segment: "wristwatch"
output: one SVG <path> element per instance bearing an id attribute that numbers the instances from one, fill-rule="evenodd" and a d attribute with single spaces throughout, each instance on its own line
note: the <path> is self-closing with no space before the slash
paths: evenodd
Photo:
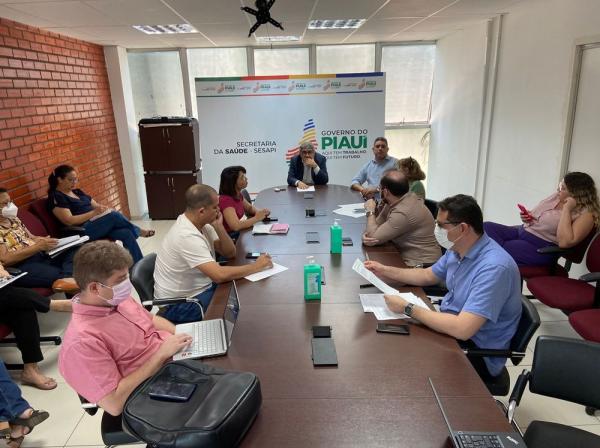
<path id="1" fill-rule="evenodd" d="M 366 212 L 366 216 L 369 217 L 373 215 L 374 215 L 375 212 L 374 211 L 370 211 L 370 210 Z"/>
<path id="2" fill-rule="evenodd" d="M 413 312 L 414 304 L 412 303 L 408 303 L 405 307 L 403 312 L 406 316 L 411 317 Z"/>

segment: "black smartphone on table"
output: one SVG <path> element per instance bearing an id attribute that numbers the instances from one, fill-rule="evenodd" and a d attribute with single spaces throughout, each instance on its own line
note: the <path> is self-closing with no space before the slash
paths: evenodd
<path id="1" fill-rule="evenodd" d="M 343 237 L 342 240 L 342 245 L 345 246 L 353 246 L 353 242 L 351 238 L 349 237 Z"/>
<path id="2" fill-rule="evenodd" d="M 187 402 L 193 394 L 196 388 L 197 384 L 187 383 L 170 382 L 165 380 L 166 381 L 158 381 L 152 385 L 148 390 L 148 394 L 152 399 L 165 401 L 180 402 Z"/>
<path id="3" fill-rule="evenodd" d="M 405 335 L 410 335 L 410 330 L 408 325 L 391 324 L 378 323 L 375 331 L 385 333 L 391 333 Z"/>
<path id="4" fill-rule="evenodd" d="M 278 218 L 273 216 L 267 216 L 269 217 L 265 217 L 263 220 L 264 223 L 273 222 L 278 221 Z"/>

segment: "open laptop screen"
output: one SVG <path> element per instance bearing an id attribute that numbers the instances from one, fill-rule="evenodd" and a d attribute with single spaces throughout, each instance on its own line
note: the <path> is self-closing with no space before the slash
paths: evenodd
<path id="1" fill-rule="evenodd" d="M 231 338 L 235 324 L 237 320 L 239 313 L 240 306 L 239 302 L 239 298 L 235 281 L 233 281 L 230 291 L 227 304 L 224 310 L 223 321 L 225 326 L 226 340 L 227 346 L 231 345 Z"/>

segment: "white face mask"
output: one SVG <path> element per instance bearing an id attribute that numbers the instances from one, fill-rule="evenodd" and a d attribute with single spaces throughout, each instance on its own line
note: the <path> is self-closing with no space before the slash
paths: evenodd
<path id="1" fill-rule="evenodd" d="M 2 208 L 1 212 L 3 217 L 8 218 L 15 218 L 17 217 L 18 207 L 12 202 L 11 202 Z"/>
<path id="2" fill-rule="evenodd" d="M 445 249 L 450 250 L 454 246 L 455 242 L 451 242 L 448 238 L 448 230 L 441 227 L 436 223 L 434 231 L 434 235 L 439 245 Z"/>
<path id="3" fill-rule="evenodd" d="M 103 284 L 99 282 L 103 287 L 108 288 L 113 290 L 113 297 L 110 299 L 106 299 L 101 296 L 100 297 L 112 306 L 116 307 L 121 303 L 126 300 L 131 296 L 132 286 L 129 278 L 127 278 L 116 285 L 111 287 Z"/>

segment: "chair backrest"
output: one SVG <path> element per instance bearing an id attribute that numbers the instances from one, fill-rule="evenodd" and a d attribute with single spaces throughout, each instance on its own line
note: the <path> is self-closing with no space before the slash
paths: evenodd
<path id="1" fill-rule="evenodd" d="M 3 324 L 0 324 L 0 340 L 3 339 L 12 333 L 12 332 L 11 328 Z M 1 359 L 0 362 L 2 362 Z"/>
<path id="2" fill-rule="evenodd" d="M 600 405 L 600 389 L 598 385 L 598 372 L 600 372 L 600 343 L 567 338 L 550 336 L 540 336 L 536 344 L 529 386 L 531 392 L 569 401 L 598 409 Z"/>
<path id="3" fill-rule="evenodd" d="M 597 236 L 591 244 L 587 253 L 586 262 L 587 269 L 591 272 L 600 272 L 600 236 Z"/>
<path id="4" fill-rule="evenodd" d="M 434 200 L 428 199 L 424 199 L 424 203 L 433 216 L 434 220 L 437 218 L 438 208 L 438 202 Z"/>
<path id="5" fill-rule="evenodd" d="M 522 297 L 522 310 L 521 317 L 516 330 L 515 334 L 511 340 L 510 347 L 511 351 L 524 352 L 535 332 L 540 325 L 541 321 L 539 315 L 535 307 L 528 298 Z M 522 360 L 524 358 L 514 357 L 510 359 L 514 365 L 518 365 Z"/>
<path id="6" fill-rule="evenodd" d="M 50 234 L 40 219 L 29 211 L 23 208 L 19 208 L 18 213 L 18 217 L 29 231 L 36 236 L 46 236 Z"/>
<path id="7" fill-rule="evenodd" d="M 150 301 L 154 299 L 154 280 L 153 276 L 157 254 L 155 253 L 150 253 L 137 262 L 132 268 L 130 277 L 131 281 L 142 301 Z"/>
<path id="8" fill-rule="evenodd" d="M 571 248 L 561 256 L 573 263 L 578 264 L 582 262 L 588 248 L 598 229 L 595 226 L 586 237 L 580 242 Z"/>
<path id="9" fill-rule="evenodd" d="M 30 204 L 29 208 L 32 213 L 37 216 L 39 220 L 43 223 L 47 230 L 50 235 L 55 238 L 61 238 L 61 228 L 65 226 L 60 222 L 48 208 L 48 198 L 41 198 L 36 200 Z"/>

